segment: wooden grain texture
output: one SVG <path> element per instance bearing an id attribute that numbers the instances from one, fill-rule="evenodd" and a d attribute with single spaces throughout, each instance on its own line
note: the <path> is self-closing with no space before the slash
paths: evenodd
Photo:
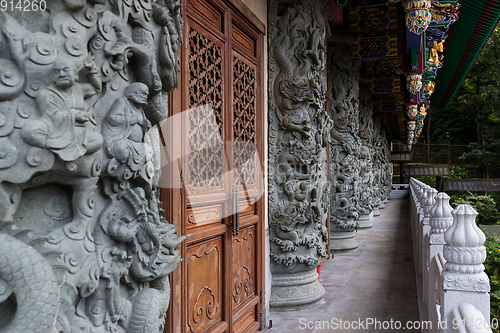
<path id="1" fill-rule="evenodd" d="M 166 191 L 164 196 L 169 208 L 179 213 L 168 213 L 181 234 L 187 237 L 180 250 L 184 259 L 171 277 L 172 299 L 164 332 L 177 333 L 255 332 L 260 328 L 261 294 L 264 279 L 262 275 L 263 213 L 262 199 L 254 202 L 261 190 L 259 180 L 253 176 L 256 170 L 263 167 L 262 94 L 261 74 L 262 36 L 263 24 L 250 15 L 247 7 L 237 1 L 209 0 L 190 0 L 182 3 L 184 25 L 181 64 L 180 87 L 171 94 L 171 114 L 175 115 L 190 109 L 184 118 L 179 141 L 175 146 L 181 157 L 183 189 Z M 239 188 L 239 233 L 233 233 L 233 216 L 224 217 L 231 205 L 232 188 Z M 226 141 L 241 141 L 251 143 L 256 147 L 259 158 L 253 158 L 250 151 L 237 152 L 226 145 Z M 239 173 L 227 172 L 230 165 L 238 167 Z M 211 108 L 193 108 L 211 104 Z M 219 144 L 221 149 L 212 149 Z"/>

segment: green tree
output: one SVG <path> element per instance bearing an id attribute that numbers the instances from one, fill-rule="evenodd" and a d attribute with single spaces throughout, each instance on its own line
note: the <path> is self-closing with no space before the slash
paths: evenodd
<path id="1" fill-rule="evenodd" d="M 500 157 L 500 64 L 500 32 L 497 26 L 485 44 L 482 52 L 447 109 L 433 109 L 431 128 L 431 142 L 447 142 L 446 132 L 450 132 L 450 142 L 455 143 L 464 143 L 469 144 L 469 152 L 465 153 L 462 157 L 481 165 L 484 177 L 498 177 L 500 173 L 500 167 L 498 161 Z"/>

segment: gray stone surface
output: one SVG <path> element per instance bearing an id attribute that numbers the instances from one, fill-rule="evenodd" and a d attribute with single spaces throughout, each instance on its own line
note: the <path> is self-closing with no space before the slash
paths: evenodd
<path id="1" fill-rule="evenodd" d="M 330 113 L 334 124 L 331 130 L 330 153 L 330 173 L 331 195 L 330 218 L 330 238 L 335 250 L 351 249 L 358 246 L 353 231 L 358 227 L 359 213 L 359 207 L 357 197 L 362 179 L 360 179 L 360 163 L 361 141 L 359 137 L 359 72 L 356 61 L 353 56 L 351 47 L 355 40 L 353 36 L 349 31 L 341 30 L 333 30 L 329 41 L 328 56 L 328 88 L 330 95 Z"/>
<path id="2" fill-rule="evenodd" d="M 480 311 L 486 320 L 486 323 L 490 323 L 490 297 L 488 293 L 490 289 L 489 279 L 485 272 L 483 263 L 486 258 L 486 249 L 484 245 L 486 238 L 484 234 L 475 223 L 477 212 L 469 205 L 461 204 L 451 212 L 453 216 L 453 224 L 444 232 L 444 239 L 446 243 L 443 248 L 443 255 L 446 260 L 442 274 L 442 299 L 441 318 L 452 318 L 452 313 L 458 307 L 462 307 L 464 302 L 473 306 L 469 309 L 465 308 L 460 317 L 464 318 L 470 316 L 478 318 L 476 311 Z M 451 327 L 443 332 L 453 332 Z"/>
<path id="3" fill-rule="evenodd" d="M 318 321 L 321 323 L 332 320 L 355 321 L 370 318 L 382 321 L 387 320 L 400 321 L 404 324 L 408 321 L 419 321 L 419 316 L 416 295 L 416 286 L 410 226 L 408 199 L 394 199 L 389 202 L 382 217 L 374 218 L 374 227 L 367 230 L 358 230 L 357 237 L 361 245 L 357 249 L 350 251 L 336 252 L 334 258 L 323 263 L 321 269 L 320 282 L 326 289 L 325 297 L 319 304 L 306 310 L 282 312 L 270 312 L 267 319 L 272 321 L 272 329 L 266 328 L 263 332 L 292 333 L 308 333 L 339 332 L 345 333 L 364 332 L 420 332 L 420 330 L 378 330 L 373 328 L 353 329 L 314 328 Z M 311 322 L 311 329 L 300 325 Z"/>
<path id="4" fill-rule="evenodd" d="M 373 204 L 375 217 L 378 214 L 377 209 L 383 209 L 386 198 L 390 195 L 392 180 L 392 166 L 390 160 L 390 144 L 387 132 L 380 118 L 376 117 L 374 119 L 373 144 L 373 156 L 372 154 L 374 180 L 373 191 Z"/>
<path id="5" fill-rule="evenodd" d="M 358 135 L 360 139 L 360 150 L 359 154 L 360 168 L 359 174 L 360 176 L 360 184 L 357 188 L 355 195 L 357 199 L 357 205 L 360 216 L 359 223 L 359 228 L 368 228 L 372 226 L 371 219 L 373 215 L 373 162 L 372 158 L 373 150 L 373 103 L 371 93 L 366 84 L 370 82 L 369 77 L 362 77 L 360 81 L 360 100 L 359 123 L 359 130 Z"/>
<path id="6" fill-rule="evenodd" d="M 170 295 L 168 275 L 181 260 L 177 249 L 183 238 L 177 238 L 175 228 L 164 219 L 157 184 L 160 166 L 154 156 L 160 156 L 159 143 L 151 141 L 157 125 L 167 117 L 166 94 L 177 86 L 179 52 L 182 24 L 176 2 L 124 1 L 63 1 L 47 1 L 47 11 L 22 15 L 17 11 L 0 13 L 0 305 L 10 311 L 0 311 L 0 332 L 115 332 L 120 333 L 157 332 L 162 329 Z"/>
<path id="7" fill-rule="evenodd" d="M 326 255 L 327 230 L 325 226 L 329 202 L 329 190 L 326 177 L 326 147 L 331 126 L 331 120 L 325 110 L 325 85 L 324 70 L 326 59 L 326 50 L 325 39 L 329 33 L 327 2 L 312 0 L 291 3 L 286 1 L 274 0 L 268 2 L 269 95 L 269 214 L 271 269 L 273 276 L 272 296 L 270 306 L 274 308 L 282 308 L 286 301 L 281 301 L 284 294 L 298 307 L 302 305 L 294 300 L 303 298 L 302 306 L 308 306 L 325 292 L 319 283 L 311 281 L 316 288 L 310 287 L 296 288 L 296 280 L 316 267 Z M 308 294 L 305 298 L 296 293 Z M 285 290 L 288 282 L 289 290 Z"/>

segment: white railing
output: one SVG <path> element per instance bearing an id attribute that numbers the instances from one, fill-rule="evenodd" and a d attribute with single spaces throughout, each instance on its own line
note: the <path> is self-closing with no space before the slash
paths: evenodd
<path id="1" fill-rule="evenodd" d="M 483 262 L 486 258 L 486 250 L 484 246 L 485 236 L 475 223 L 476 211 L 468 205 L 460 205 L 454 211 L 449 204 L 449 196 L 445 193 L 439 193 L 429 186 L 411 177 L 410 182 L 410 192 L 412 232 L 420 316 L 421 321 L 432 321 L 431 329 L 424 332 L 492 332 L 489 326 L 490 310 L 489 293 L 490 289 L 489 280 L 484 270 Z"/>

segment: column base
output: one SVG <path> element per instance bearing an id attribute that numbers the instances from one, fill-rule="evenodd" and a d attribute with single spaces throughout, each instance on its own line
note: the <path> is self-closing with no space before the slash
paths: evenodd
<path id="1" fill-rule="evenodd" d="M 270 304 L 270 308 L 274 311 L 298 310 L 307 308 L 318 304 L 323 298 L 325 294 L 325 290 L 318 280 L 318 275 L 315 267 L 314 269 L 305 272 L 285 273 L 272 273 L 272 284 Z"/>
<path id="2" fill-rule="evenodd" d="M 390 199 L 392 198 L 388 197 L 384 200 L 383 201 L 384 205 L 385 204 L 389 203 L 389 199 Z"/>
<path id="3" fill-rule="evenodd" d="M 330 233 L 330 249 L 334 251 L 349 250 L 359 247 L 359 244 L 355 238 L 355 231 L 341 232 L 334 232 L 336 231 Z"/>
<path id="4" fill-rule="evenodd" d="M 374 207 L 373 212 L 374 216 L 380 216 L 381 214 L 381 213 L 378 207 Z"/>
<path id="5" fill-rule="evenodd" d="M 382 201 L 378 208 L 381 209 L 385 209 L 386 208 L 383 201 Z"/>
<path id="6" fill-rule="evenodd" d="M 364 229 L 373 227 L 373 223 L 371 220 L 373 217 L 373 211 L 368 215 L 360 215 L 358 228 L 360 229 Z"/>

